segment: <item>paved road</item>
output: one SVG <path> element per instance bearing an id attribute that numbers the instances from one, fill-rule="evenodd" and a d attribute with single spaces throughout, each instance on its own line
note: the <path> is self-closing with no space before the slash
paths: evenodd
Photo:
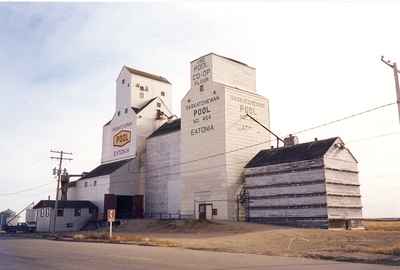
<path id="1" fill-rule="evenodd" d="M 155 270 L 171 269 L 176 270 L 226 270 L 230 269 L 235 270 L 264 270 L 268 269 L 275 270 L 286 270 L 290 269 L 301 270 L 330 270 L 334 269 L 347 270 L 367 270 L 396 269 L 393 267 L 376 265 L 356 264 L 293 258 L 252 255 L 189 250 L 174 248 L 164 248 L 114 244 L 92 243 L 61 242 L 55 241 L 12 238 L 0 238 L 0 270 L 39 270 L 52 269 L 75 270 L 79 269 L 112 270 L 132 269 Z"/>

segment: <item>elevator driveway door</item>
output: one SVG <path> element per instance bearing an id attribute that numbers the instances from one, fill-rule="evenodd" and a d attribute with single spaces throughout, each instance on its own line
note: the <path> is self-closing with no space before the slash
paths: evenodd
<path id="1" fill-rule="evenodd" d="M 212 215 L 212 204 L 206 203 L 208 204 L 199 204 L 199 220 L 202 220 L 211 219 Z"/>
<path id="2" fill-rule="evenodd" d="M 126 219 L 133 218 L 133 196 L 131 196 L 117 195 L 117 211 L 116 218 L 119 219 Z"/>

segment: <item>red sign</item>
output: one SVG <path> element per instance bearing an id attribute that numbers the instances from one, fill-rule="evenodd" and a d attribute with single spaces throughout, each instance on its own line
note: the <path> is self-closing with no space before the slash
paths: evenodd
<path id="1" fill-rule="evenodd" d="M 107 218 L 108 222 L 114 222 L 115 220 L 115 209 L 108 209 L 107 212 Z"/>

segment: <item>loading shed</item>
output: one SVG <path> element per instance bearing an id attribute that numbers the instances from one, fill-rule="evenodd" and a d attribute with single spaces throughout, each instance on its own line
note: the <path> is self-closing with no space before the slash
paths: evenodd
<path id="1" fill-rule="evenodd" d="M 359 180 L 358 175 L 358 162 L 339 137 L 320 140 L 284 147 L 260 151 L 245 167 L 245 188 L 248 193 L 247 215 L 249 221 L 254 222 L 290 225 L 308 227 L 335 228 L 339 227 L 352 228 L 361 226 L 362 210 Z"/>

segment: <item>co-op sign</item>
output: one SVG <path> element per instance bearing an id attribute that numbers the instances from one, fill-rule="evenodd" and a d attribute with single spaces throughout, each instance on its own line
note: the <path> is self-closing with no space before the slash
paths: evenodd
<path id="1" fill-rule="evenodd" d="M 204 57 L 202 57 L 193 64 L 192 69 L 192 84 L 195 86 L 206 83 L 210 80 L 211 70 L 209 63 L 206 61 Z"/>

